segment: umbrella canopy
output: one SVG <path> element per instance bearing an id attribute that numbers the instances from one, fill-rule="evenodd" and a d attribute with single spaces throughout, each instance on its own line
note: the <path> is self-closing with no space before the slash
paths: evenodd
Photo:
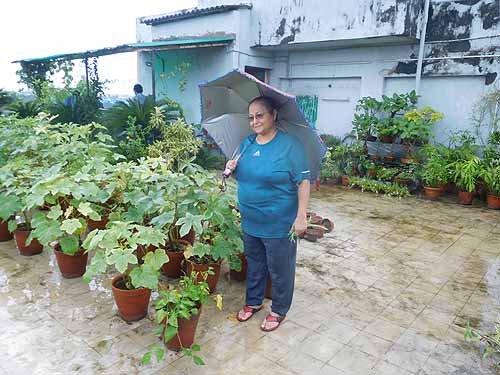
<path id="1" fill-rule="evenodd" d="M 293 135 L 303 143 L 309 162 L 312 179 L 316 179 L 319 174 L 320 165 L 326 151 L 326 148 L 314 129 L 310 127 L 294 96 L 281 91 L 261 81 L 249 74 L 240 70 L 235 70 L 217 79 L 200 85 L 202 125 L 228 158 L 232 158 L 246 136 L 252 133 L 248 123 L 248 106 L 251 100 L 259 96 L 267 96 L 272 98 L 278 106 L 278 127 L 284 131 Z"/>

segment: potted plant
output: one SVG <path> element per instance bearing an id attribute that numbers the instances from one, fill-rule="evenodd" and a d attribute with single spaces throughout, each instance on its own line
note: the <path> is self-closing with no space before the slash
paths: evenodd
<path id="1" fill-rule="evenodd" d="M 356 112 L 352 123 L 353 125 L 353 133 L 358 140 L 362 140 L 366 143 L 368 141 L 375 141 L 376 139 L 373 134 L 374 132 L 374 125 L 377 121 L 377 114 L 381 108 L 381 103 L 373 97 L 362 97 L 358 102 L 356 106 Z"/>
<path id="2" fill-rule="evenodd" d="M 443 191 L 441 186 L 449 181 L 448 162 L 437 155 L 432 155 L 427 159 L 420 172 L 420 177 L 424 186 L 424 191 L 427 198 L 431 199 L 435 199 L 439 197 Z"/>
<path id="3" fill-rule="evenodd" d="M 485 183 L 488 190 L 487 197 L 487 203 L 489 208 L 494 209 L 500 209 L 500 165 L 496 165 L 490 164 L 485 167 L 481 172 L 481 176 Z"/>
<path id="4" fill-rule="evenodd" d="M 157 289 L 161 267 L 168 261 L 168 257 L 163 249 L 157 247 L 165 243 L 165 235 L 158 229 L 128 222 L 112 221 L 105 230 L 93 230 L 84 241 L 83 246 L 86 250 L 95 252 L 84 276 L 84 280 L 88 282 L 97 274 L 103 274 L 110 265 L 120 274 L 112 279 L 112 290 L 121 317 L 127 322 L 141 320 L 147 313 L 151 291 Z M 143 264 L 139 266 L 135 251 L 139 245 L 147 246 L 152 245 L 156 247 L 155 252 L 149 252 L 145 255 Z"/>
<path id="5" fill-rule="evenodd" d="M 330 182 L 337 183 L 340 178 L 342 174 L 338 161 L 332 158 L 332 153 L 329 149 L 325 154 L 325 158 L 322 164 L 321 163 L 320 176 L 321 180 L 328 183 Z"/>
<path id="6" fill-rule="evenodd" d="M 401 139 L 403 144 L 407 146 L 407 156 L 401 159 L 401 163 L 405 164 L 417 162 L 417 157 L 415 147 L 418 144 L 427 143 L 431 136 L 434 124 L 443 118 L 443 114 L 434 110 L 430 107 L 427 106 L 419 110 L 414 109 L 405 113 L 403 116 L 397 119 Z"/>
<path id="7" fill-rule="evenodd" d="M 459 190 L 458 194 L 460 203 L 467 205 L 472 204 L 473 198 L 473 194 L 476 189 L 477 180 L 480 176 L 482 167 L 480 159 L 476 156 L 471 156 L 467 159 L 457 161 L 452 164 L 453 172 L 453 179 Z"/>
<path id="8" fill-rule="evenodd" d="M 195 364 L 200 365 L 204 364 L 203 360 L 195 353 L 200 351 L 200 346 L 194 343 L 197 325 L 201 314 L 203 304 L 207 302 L 210 291 L 206 280 L 208 276 L 208 272 L 197 274 L 194 272 L 181 278 L 177 287 L 159 291 L 159 297 L 156 301 L 155 305 L 156 315 L 155 320 L 158 325 L 154 330 L 155 335 L 161 338 L 162 342 L 171 350 L 180 351 L 185 355 L 193 360 Z M 147 364 L 151 361 L 152 351 L 159 362 L 164 356 L 164 350 L 162 346 L 155 344 L 149 347 L 149 351 L 144 354 L 143 359 L 143 364 Z M 218 309 L 222 309 L 222 297 L 218 294 L 215 298 Z"/>
<path id="9" fill-rule="evenodd" d="M 4 193 L 0 193 L 0 241 L 6 241 L 10 240 L 14 237 L 8 227 L 9 221 L 13 220 L 14 222 L 16 212 L 21 208 L 19 202 L 15 197 L 11 197 Z"/>
<path id="10" fill-rule="evenodd" d="M 394 143 L 395 138 L 398 134 L 399 128 L 398 130 L 398 125 L 394 118 L 384 118 L 377 121 L 375 127 L 378 137 L 382 143 Z"/>
<path id="11" fill-rule="evenodd" d="M 234 202 L 226 195 L 214 189 L 206 195 L 206 196 L 200 207 L 200 215 L 193 215 L 188 213 L 185 217 L 180 219 L 177 223 L 182 224 L 180 231 L 185 234 L 190 226 L 194 226 L 197 233 L 197 240 L 192 247 L 188 247 L 184 253 L 187 264 L 187 273 L 208 271 L 209 267 L 213 268 L 213 274 L 209 274 L 207 280 L 211 293 L 215 288 L 220 275 L 220 267 L 223 260 L 228 261 L 230 268 L 235 269 L 241 268 L 241 262 L 237 254 L 242 252 L 242 247 L 241 230 L 239 224 L 239 213 L 234 207 Z"/>

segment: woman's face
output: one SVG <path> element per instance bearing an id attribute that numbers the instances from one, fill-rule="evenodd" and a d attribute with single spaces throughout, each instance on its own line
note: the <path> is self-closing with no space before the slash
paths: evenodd
<path id="1" fill-rule="evenodd" d="M 249 108 L 249 116 L 248 114 L 250 128 L 251 127 L 257 135 L 264 135 L 274 130 L 275 126 L 275 111 L 270 111 L 261 103 L 257 101 L 251 104 Z"/>

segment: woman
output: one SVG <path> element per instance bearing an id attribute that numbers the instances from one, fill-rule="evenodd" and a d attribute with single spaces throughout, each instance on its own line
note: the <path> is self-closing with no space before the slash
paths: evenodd
<path id="1" fill-rule="evenodd" d="M 277 128 L 278 114 L 273 100 L 268 97 L 256 97 L 248 106 L 250 126 L 255 133 L 247 137 L 240 146 L 240 160 L 229 160 L 226 167 L 233 171 L 238 183 L 238 201 L 242 221 L 244 252 L 248 263 L 246 297 L 246 304 L 236 317 L 241 322 L 247 321 L 262 308 L 268 273 L 272 283 L 272 310 L 262 323 L 261 329 L 265 331 L 276 330 L 284 319 L 291 305 L 294 287 L 297 241 L 289 237 L 292 230 L 297 236 L 306 230 L 306 211 L 309 198 L 310 178 L 309 166 L 302 144 L 294 137 Z"/>

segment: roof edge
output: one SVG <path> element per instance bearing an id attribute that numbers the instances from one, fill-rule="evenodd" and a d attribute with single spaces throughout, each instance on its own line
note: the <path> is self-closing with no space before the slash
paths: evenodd
<path id="1" fill-rule="evenodd" d="M 222 5 L 204 8 L 190 8 L 172 12 L 162 14 L 154 16 L 147 16 L 139 18 L 139 22 L 150 26 L 182 20 L 186 19 L 199 17 L 201 16 L 214 14 L 227 12 L 242 9 L 252 9 L 252 4 L 241 3 L 239 4 L 232 4 Z"/>

